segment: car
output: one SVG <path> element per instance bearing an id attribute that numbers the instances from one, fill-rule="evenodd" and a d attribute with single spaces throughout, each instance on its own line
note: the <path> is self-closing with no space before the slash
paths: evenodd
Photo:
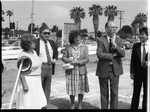
<path id="1" fill-rule="evenodd" d="M 22 48 L 19 46 L 15 46 L 11 45 L 9 46 L 4 46 L 1 48 L 2 52 L 2 57 L 4 60 L 9 59 L 18 59 L 19 56 L 22 51 Z"/>
<path id="2" fill-rule="evenodd" d="M 19 40 L 15 41 L 15 42 L 10 45 L 12 46 L 20 46 L 20 40 Z"/>

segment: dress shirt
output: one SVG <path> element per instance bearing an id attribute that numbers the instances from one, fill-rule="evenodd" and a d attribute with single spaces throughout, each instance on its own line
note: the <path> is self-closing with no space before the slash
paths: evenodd
<path id="1" fill-rule="evenodd" d="M 115 33 L 111 39 L 112 42 L 115 41 L 116 35 Z M 107 35 L 108 44 L 110 41 L 109 39 L 111 38 Z"/>
<path id="2" fill-rule="evenodd" d="M 144 43 L 141 42 L 141 62 L 142 64 L 143 54 L 143 45 Z M 148 40 L 145 44 L 145 46 L 146 54 L 148 51 Z"/>
<path id="3" fill-rule="evenodd" d="M 116 34 L 114 34 L 111 40 L 112 41 L 114 41 L 116 37 Z M 109 39 L 111 38 L 107 35 L 108 44 L 110 41 Z M 114 62 L 110 61 L 110 65 L 113 65 L 113 63 Z"/>

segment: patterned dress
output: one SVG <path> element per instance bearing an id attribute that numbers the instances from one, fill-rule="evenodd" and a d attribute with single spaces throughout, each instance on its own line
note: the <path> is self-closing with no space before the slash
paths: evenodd
<path id="1" fill-rule="evenodd" d="M 88 92 L 89 90 L 88 79 L 87 74 L 81 75 L 79 74 L 79 70 L 78 66 L 75 66 L 71 73 L 72 74 L 66 74 L 66 88 L 67 94 L 72 95 L 84 94 L 84 92 Z M 80 50 L 81 46 L 76 47 L 72 46 L 72 51 L 74 60 L 78 60 L 80 56 Z"/>

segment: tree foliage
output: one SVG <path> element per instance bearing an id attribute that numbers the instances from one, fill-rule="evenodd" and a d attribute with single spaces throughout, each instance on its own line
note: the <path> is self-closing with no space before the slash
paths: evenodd
<path id="1" fill-rule="evenodd" d="M 3 16 L 5 13 L 2 9 L 1 12 L 1 16 L 2 14 L 1 19 L 2 22 L 5 21 Z"/>
<path id="2" fill-rule="evenodd" d="M 31 30 L 31 24 L 32 26 L 32 30 L 33 32 L 37 30 L 37 28 L 36 28 L 34 23 L 30 23 L 28 27 L 28 31 L 30 32 Z"/>
<path id="3" fill-rule="evenodd" d="M 74 22 L 77 24 L 79 31 L 81 27 L 81 19 L 84 19 L 85 17 L 85 12 L 83 8 L 79 7 L 72 7 L 74 8 L 70 10 L 70 15 L 71 19 L 74 19 Z"/>
<path id="4" fill-rule="evenodd" d="M 46 23 L 42 23 L 41 27 L 38 29 L 41 31 L 45 28 L 49 28 L 47 24 Z"/>
<path id="5" fill-rule="evenodd" d="M 13 14 L 14 13 L 10 10 L 7 10 L 6 13 L 8 15 L 5 15 L 9 17 L 9 25 L 11 21 L 10 22 L 10 18 Z"/>
<path id="6" fill-rule="evenodd" d="M 10 33 L 10 28 L 6 27 L 7 28 L 3 28 L 2 30 L 4 33 L 4 39 L 9 39 L 9 37 L 8 37 Z"/>
<path id="7" fill-rule="evenodd" d="M 58 30 L 56 33 L 56 37 L 62 37 L 62 30 Z"/>
<path id="8" fill-rule="evenodd" d="M 94 4 L 90 7 L 89 8 L 89 15 L 90 17 L 93 16 L 93 25 L 95 33 L 95 40 L 97 37 L 97 32 L 99 25 L 99 15 L 103 15 L 103 8 L 99 5 Z"/>
<path id="9" fill-rule="evenodd" d="M 54 25 L 51 30 L 51 32 L 56 32 L 60 29 L 55 25 Z"/>
<path id="10" fill-rule="evenodd" d="M 88 30 L 86 29 L 81 29 L 80 32 L 83 33 L 88 33 Z"/>
<path id="11" fill-rule="evenodd" d="M 106 6 L 104 10 L 106 10 L 104 12 L 105 16 L 108 16 L 108 20 L 106 21 L 114 21 L 114 17 L 118 15 L 117 6 L 111 5 L 107 6 Z"/>
<path id="12" fill-rule="evenodd" d="M 134 23 L 139 25 L 139 29 L 143 27 L 144 26 L 144 22 L 147 22 L 147 14 L 142 13 L 138 13 L 135 17 Z"/>

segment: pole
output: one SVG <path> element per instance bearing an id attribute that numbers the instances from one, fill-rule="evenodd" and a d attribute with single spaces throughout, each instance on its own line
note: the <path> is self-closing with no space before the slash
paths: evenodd
<path id="1" fill-rule="evenodd" d="M 32 6 L 31 19 L 31 35 L 33 32 L 33 10 L 34 0 L 32 0 Z"/>
<path id="2" fill-rule="evenodd" d="M 62 29 L 62 40 L 61 45 L 63 48 L 64 44 L 64 28 L 65 24 Z"/>
<path id="3" fill-rule="evenodd" d="M 14 29 L 12 29 L 13 33 L 13 38 L 15 34 L 15 27 L 14 25 Z M 13 24 L 15 25 L 14 20 L 14 9 L 12 10 L 13 12 Z"/>
<path id="4" fill-rule="evenodd" d="M 121 15 L 124 13 L 121 13 L 126 11 L 124 11 L 118 10 L 120 17 L 117 19 L 120 19 L 120 29 L 121 31 L 121 27 L 122 19 L 125 19 L 121 17 L 123 16 Z"/>
<path id="5" fill-rule="evenodd" d="M 18 30 L 18 21 L 17 20 L 16 25 L 17 23 L 16 30 Z"/>
<path id="6" fill-rule="evenodd" d="M 7 109 L 11 109 L 13 100 L 14 98 L 15 93 L 18 82 L 21 70 L 22 66 L 24 60 L 22 60 L 20 66 L 19 65 L 19 69 L 15 83 L 15 85 L 13 89 L 13 91 L 9 105 L 9 108 Z"/>

